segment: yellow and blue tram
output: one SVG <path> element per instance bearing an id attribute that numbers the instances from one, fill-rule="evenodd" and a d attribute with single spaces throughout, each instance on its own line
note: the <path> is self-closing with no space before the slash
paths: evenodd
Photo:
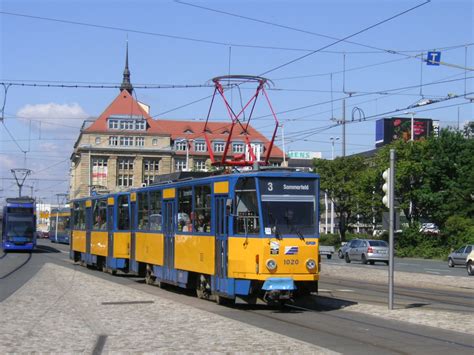
<path id="1" fill-rule="evenodd" d="M 283 302 L 298 295 L 317 291 L 320 267 L 319 252 L 319 175 L 285 170 L 280 171 L 262 170 L 252 172 L 218 175 L 196 178 L 178 179 L 124 192 L 90 197 L 72 201 L 72 225 L 71 258 L 76 261 L 114 273 L 119 270 L 123 272 L 134 272 L 145 277 L 146 283 L 159 285 L 170 284 L 194 289 L 200 298 L 215 298 L 218 303 L 230 302 L 238 298 L 253 304 L 259 298 L 267 302 Z"/>

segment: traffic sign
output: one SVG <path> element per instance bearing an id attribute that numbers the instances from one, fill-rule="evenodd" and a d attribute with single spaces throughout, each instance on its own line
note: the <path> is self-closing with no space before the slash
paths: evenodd
<path id="1" fill-rule="evenodd" d="M 437 51 L 429 51 L 427 55 L 427 61 L 426 59 L 427 65 L 431 65 L 438 66 L 440 65 L 440 62 L 441 52 Z"/>

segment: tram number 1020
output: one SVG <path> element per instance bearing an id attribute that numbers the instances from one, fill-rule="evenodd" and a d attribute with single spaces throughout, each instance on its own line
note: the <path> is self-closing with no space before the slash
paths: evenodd
<path id="1" fill-rule="evenodd" d="M 297 265 L 299 264 L 299 260 L 297 259 L 284 259 L 284 265 Z"/>

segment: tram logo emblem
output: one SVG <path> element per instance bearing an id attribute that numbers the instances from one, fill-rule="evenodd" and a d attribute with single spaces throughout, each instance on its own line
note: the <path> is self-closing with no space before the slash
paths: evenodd
<path id="1" fill-rule="evenodd" d="M 271 241 L 270 244 L 270 254 L 273 255 L 278 255 L 279 253 L 280 243 L 276 241 Z"/>
<path id="2" fill-rule="evenodd" d="M 298 247 L 296 246 L 285 246 L 285 255 L 294 255 L 298 254 Z"/>

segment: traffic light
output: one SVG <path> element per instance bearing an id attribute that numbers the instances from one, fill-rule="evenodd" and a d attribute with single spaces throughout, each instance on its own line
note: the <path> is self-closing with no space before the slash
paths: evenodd
<path id="1" fill-rule="evenodd" d="M 385 182 L 384 183 L 382 189 L 384 191 L 384 195 L 382 199 L 383 204 L 390 209 L 390 168 L 388 168 L 383 172 L 382 176 Z"/>

